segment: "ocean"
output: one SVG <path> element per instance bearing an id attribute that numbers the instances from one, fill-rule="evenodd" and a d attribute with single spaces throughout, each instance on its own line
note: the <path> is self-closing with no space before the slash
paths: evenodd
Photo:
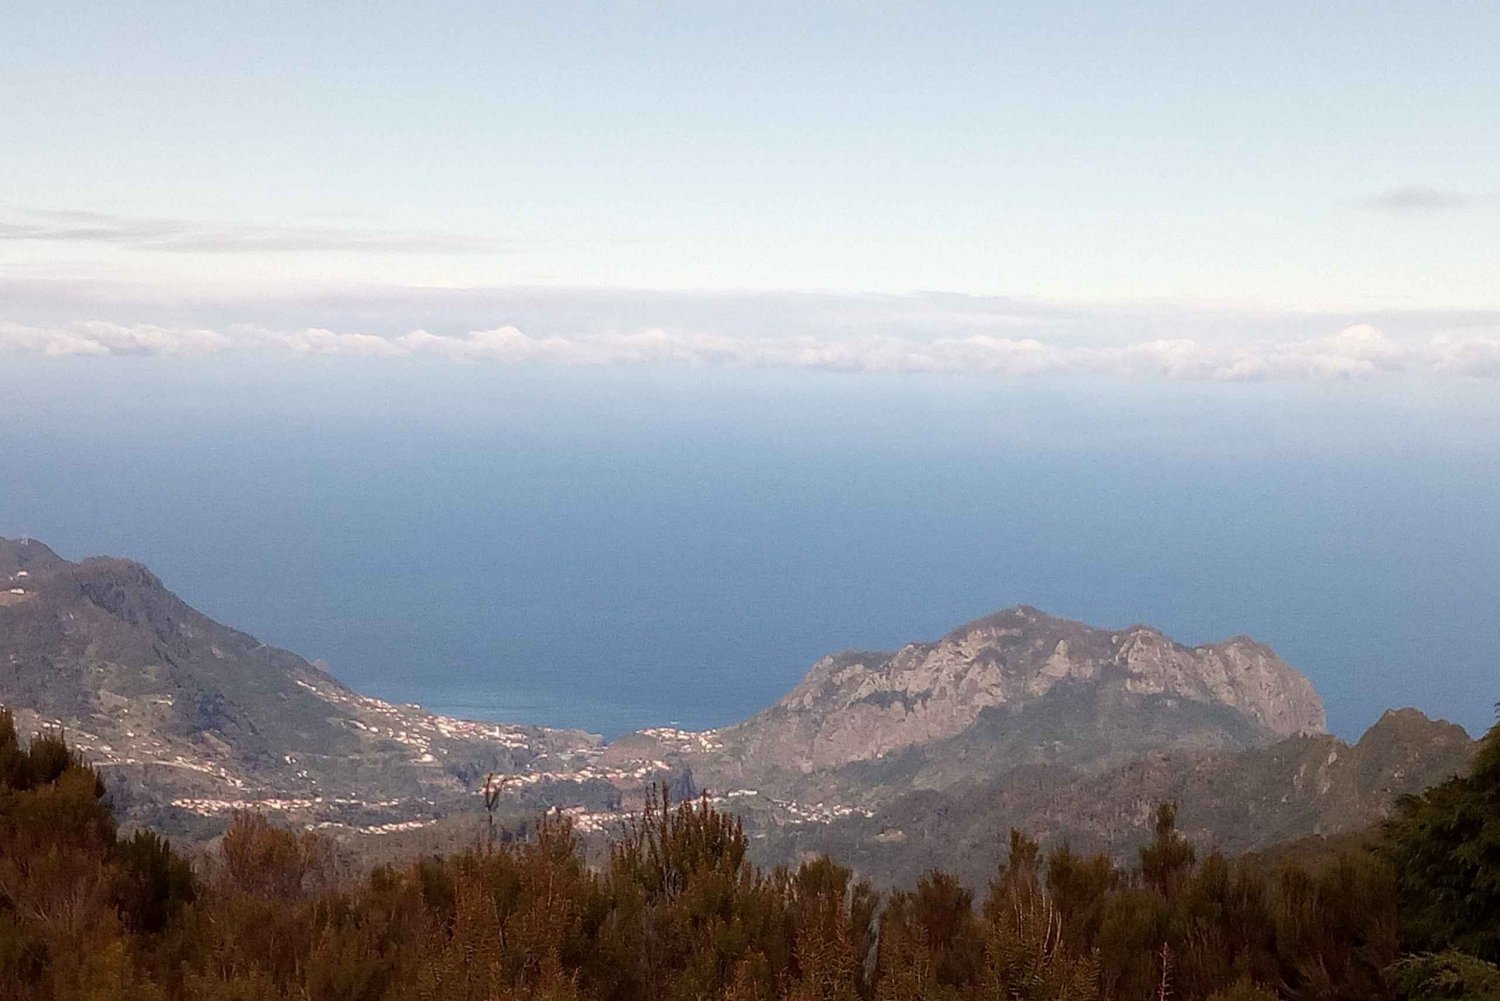
<path id="1" fill-rule="evenodd" d="M 336 675 L 364 692 L 469 717 L 580 727 L 613 736 L 645 725 L 717 726 L 741 719 L 780 697 L 822 653 L 934 639 L 960 623 L 1017 602 L 1108 627 L 1148 622 L 1191 644 L 1246 633 L 1271 644 L 1319 686 L 1336 733 L 1353 738 L 1390 706 L 1413 705 L 1478 731 L 1492 723 L 1500 688 L 1500 394 L 1493 383 L 1399 379 L 1321 384 L 1124 382 L 670 368 L 594 369 L 504 368 L 383 360 L 6 359 L 0 371 L 0 534 L 36 536 L 72 559 L 100 552 L 141 559 L 190 604 L 267 642 L 327 661 Z"/>

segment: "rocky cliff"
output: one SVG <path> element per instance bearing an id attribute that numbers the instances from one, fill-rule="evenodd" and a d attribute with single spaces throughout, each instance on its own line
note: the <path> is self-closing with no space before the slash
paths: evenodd
<path id="1" fill-rule="evenodd" d="M 1109 631 L 1058 618 L 1025 606 L 1006 610 L 960 627 L 934 643 L 911 644 L 894 653 L 844 653 L 821 659 L 797 687 L 770 708 L 739 725 L 718 732 L 718 739 L 744 759 L 796 772 L 826 770 L 953 738 L 972 728 L 986 711 L 1019 708 L 1065 690 L 1113 693 L 1162 705 L 1227 708 L 1264 739 L 1324 731 L 1324 707 L 1309 681 L 1267 647 L 1242 636 L 1207 646 L 1185 647 L 1146 625 Z M 1110 727 L 1108 719 L 1095 719 L 1094 726 Z"/>

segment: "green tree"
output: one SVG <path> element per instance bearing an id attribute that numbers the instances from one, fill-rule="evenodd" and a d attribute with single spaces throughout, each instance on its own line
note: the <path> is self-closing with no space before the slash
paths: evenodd
<path id="1" fill-rule="evenodd" d="M 1411 950 L 1436 951 L 1451 947 L 1491 962 L 1500 962 L 1500 726 L 1498 722 L 1484 737 L 1469 774 L 1400 800 L 1383 833 L 1383 850 L 1394 866 L 1404 944 Z"/>
<path id="2" fill-rule="evenodd" d="M 1500 1001 L 1500 968 L 1469 955 L 1450 950 L 1440 953 L 1407 957 L 1387 969 L 1385 979 L 1393 990 L 1397 1001 Z"/>

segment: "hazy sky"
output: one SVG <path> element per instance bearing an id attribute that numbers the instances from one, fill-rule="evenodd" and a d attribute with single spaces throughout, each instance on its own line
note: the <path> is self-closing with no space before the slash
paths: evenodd
<path id="1" fill-rule="evenodd" d="M 213 295 L 241 301 L 398 287 L 816 291 L 902 294 L 931 289 L 1051 304 L 1351 313 L 1322 336 L 1384 310 L 1478 312 L 1492 334 L 1500 301 L 1500 76 L 1493 65 L 1500 11 L 1493 3 L 756 3 L 488 3 L 338 4 L 227 3 L 11 4 L 0 17 L 0 84 L 7 133 L 0 156 L 0 300 L 58 296 L 43 322 L 140 323 L 148 305 Z M 482 330 L 514 322 L 497 309 Z"/>
<path id="2" fill-rule="evenodd" d="M 211 611 L 388 691 L 440 676 L 511 714 L 518 690 L 549 684 L 555 722 L 593 685 L 603 728 L 648 719 L 665 676 L 681 719 L 719 723 L 765 703 L 827 649 L 931 638 L 965 618 L 1020 600 L 1106 624 L 1149 620 L 1193 641 L 1253 631 L 1310 671 L 1348 734 L 1398 700 L 1484 725 L 1495 694 L 1500 436 L 1500 4 L 1476 2 L 1034 3 L 53 3 L 0 5 L 0 534 L 33 533 L 75 555 L 118 551 L 143 558 Z"/>

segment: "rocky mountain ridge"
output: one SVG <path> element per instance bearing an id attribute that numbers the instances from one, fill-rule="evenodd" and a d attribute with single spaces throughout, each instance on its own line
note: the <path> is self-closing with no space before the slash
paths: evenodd
<path id="1" fill-rule="evenodd" d="M 1050 616 L 1022 605 L 964 625 L 932 644 L 910 644 L 894 654 L 845 653 L 820 659 L 802 683 L 772 707 L 724 734 L 741 740 L 758 755 L 774 755 L 796 770 L 808 771 L 878 757 L 911 745 L 955 736 L 974 724 L 982 710 L 1041 697 L 1057 685 L 1093 683 L 1137 694 L 1166 696 L 1231 707 L 1278 736 L 1322 732 L 1326 724 L 1322 702 L 1307 679 L 1264 646 L 1242 636 L 1218 644 L 1187 648 L 1147 625 L 1111 632 Z"/>
<path id="2" fill-rule="evenodd" d="M 1309 682 L 1266 647 L 1246 638 L 1187 648 L 1146 626 L 1104 631 L 1019 606 L 892 653 L 845 653 L 823 658 L 784 699 L 740 724 L 702 733 L 655 727 L 608 743 L 580 731 L 458 720 L 360 695 L 318 667 L 192 610 L 141 564 L 103 557 L 70 563 L 36 541 L 0 540 L 0 703 L 16 710 L 23 731 L 58 726 L 104 772 L 126 820 L 190 838 L 213 835 L 237 809 L 259 810 L 288 823 L 348 834 L 440 839 L 480 811 L 486 776 L 497 777 L 502 817 L 522 818 L 550 808 L 567 814 L 584 835 L 613 829 L 653 783 L 670 782 L 679 796 L 700 792 L 744 817 L 763 861 L 833 846 L 880 877 L 927 855 L 934 861 L 1010 822 L 1089 843 L 1133 836 L 1147 801 L 1177 797 L 1187 826 L 1201 815 L 1206 833 L 1232 841 L 1238 830 L 1300 836 L 1368 822 L 1394 794 L 1461 767 L 1468 737 L 1414 714 L 1385 720 L 1352 750 L 1323 733 L 1323 706 Z M 1236 813 L 1234 787 L 1248 777 L 1258 790 L 1247 800 L 1255 818 Z"/>
<path id="3" fill-rule="evenodd" d="M 714 788 L 748 785 L 790 795 L 839 799 L 864 806 L 896 787 L 939 787 L 962 779 L 953 764 L 990 773 L 1026 763 L 1062 762 L 1079 767 L 1108 765 L 1124 756 L 1170 745 L 1200 750 L 1259 746 L 1287 736 L 1324 732 L 1324 705 L 1309 681 L 1267 647 L 1243 636 L 1198 647 L 1184 647 L 1150 626 L 1105 631 L 1019 605 L 960 627 L 933 643 L 910 644 L 893 653 L 844 652 L 819 659 L 802 682 L 775 704 L 741 724 L 699 734 L 647 731 L 619 740 L 605 754 L 614 760 L 657 759 L 677 762 Z"/>

